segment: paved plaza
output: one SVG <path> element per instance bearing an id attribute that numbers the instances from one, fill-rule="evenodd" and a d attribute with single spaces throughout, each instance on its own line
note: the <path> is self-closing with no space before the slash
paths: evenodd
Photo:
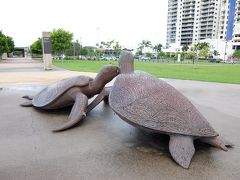
<path id="1" fill-rule="evenodd" d="M 43 66 L 40 62 L 27 59 L 10 59 L 6 61 L 0 61 L 0 180 L 70 180 L 94 179 L 111 180 L 119 179 L 130 180 L 186 179 L 191 180 L 214 179 L 240 179 L 240 85 L 182 80 L 164 79 L 189 98 L 192 102 L 208 120 L 218 133 L 236 145 L 227 152 L 198 142 L 195 143 L 196 152 L 188 170 L 182 168 L 173 161 L 168 150 L 168 136 L 144 132 L 128 124 L 122 120 L 106 105 L 102 103 L 95 109 L 76 127 L 60 133 L 54 133 L 50 131 L 66 122 L 70 109 L 50 111 L 37 110 L 31 107 L 25 108 L 18 105 L 26 100 L 20 98 L 26 94 L 35 94 L 47 85 L 63 78 L 73 76 L 85 74 L 94 77 L 95 73 L 74 72 L 54 67 L 53 71 L 44 71 Z"/>

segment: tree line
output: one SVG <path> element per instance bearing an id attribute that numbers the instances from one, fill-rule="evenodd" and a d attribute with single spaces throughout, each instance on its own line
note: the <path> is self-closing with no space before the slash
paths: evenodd
<path id="1" fill-rule="evenodd" d="M 176 61 L 179 54 L 181 55 L 181 60 L 187 59 L 191 60 L 202 59 L 207 59 L 213 56 L 213 55 L 216 56 L 220 54 L 215 50 L 212 52 L 210 52 L 210 46 L 208 43 L 204 42 L 200 43 L 200 42 L 191 46 L 187 45 L 183 45 L 181 49 L 179 52 L 171 53 L 164 53 L 162 50 L 162 44 L 160 44 L 152 45 L 151 41 L 147 40 L 142 40 L 142 42 L 138 44 L 138 46 L 136 54 L 137 55 L 141 56 L 144 55 L 151 58 L 153 57 L 153 53 L 150 52 L 154 52 L 158 56 L 155 58 L 159 59 L 166 58 L 170 58 Z"/>
<path id="2" fill-rule="evenodd" d="M 55 29 L 50 33 L 52 45 L 52 53 L 56 56 L 64 56 L 62 55 L 78 57 L 81 56 L 101 56 L 106 53 L 109 55 L 113 55 L 118 56 L 122 50 L 122 46 L 117 41 L 113 40 L 108 41 L 106 42 L 102 41 L 100 44 L 96 44 L 96 48 L 94 47 L 82 47 L 78 40 L 74 41 L 73 40 L 73 33 L 70 32 L 60 28 L 61 29 Z M 38 55 L 42 54 L 42 38 L 38 38 L 30 47 L 30 52 L 34 55 Z"/>
<path id="3" fill-rule="evenodd" d="M 53 29 L 51 33 L 52 48 L 52 52 L 54 56 L 61 56 L 78 57 L 82 56 L 92 58 L 98 58 L 103 56 L 118 57 L 121 51 L 125 49 L 119 42 L 115 40 L 103 41 L 95 46 L 89 47 L 83 47 L 81 43 L 77 40 L 73 42 L 73 33 L 70 32 L 61 28 L 57 29 Z M 145 39 L 140 42 L 136 50 L 136 56 L 145 56 L 151 58 L 155 58 L 159 59 L 164 58 L 171 58 L 175 61 L 180 53 L 181 55 L 181 60 L 189 59 L 193 61 L 200 59 L 206 59 L 210 58 L 214 56 L 218 56 L 220 54 L 215 50 L 210 53 L 210 45 L 205 42 L 195 44 L 190 46 L 188 45 L 184 45 L 179 52 L 173 53 L 164 53 L 162 50 L 162 44 L 160 43 L 153 45 L 151 41 Z M 0 59 L 3 53 L 10 53 L 14 51 L 14 43 L 13 38 L 4 34 L 0 30 Z M 30 48 L 30 52 L 34 55 L 42 55 L 42 38 L 38 38 L 36 41 L 31 44 Z M 240 58 L 240 50 L 236 50 L 233 55 L 234 58 Z"/>
<path id="4" fill-rule="evenodd" d="M 70 32 L 63 29 L 54 29 L 51 33 L 52 48 L 54 56 L 63 56 L 63 55 L 71 57 L 77 57 L 82 56 L 91 58 L 93 57 L 98 58 L 105 55 L 110 56 L 118 57 L 121 51 L 121 50 L 125 49 L 119 42 L 115 40 L 103 41 L 99 44 L 94 47 L 82 47 L 78 40 L 73 41 L 73 33 Z M 178 52 L 174 54 L 167 54 L 162 51 L 162 44 L 159 43 L 155 45 L 152 45 L 152 42 L 148 40 L 142 40 L 138 45 L 136 52 L 136 56 L 145 56 L 151 58 L 161 59 L 162 58 L 171 58 L 176 60 L 178 54 L 181 54 L 182 59 L 192 59 L 193 61 L 199 57 L 206 59 L 210 57 L 210 47 L 208 43 L 198 43 L 191 47 L 184 45 L 181 52 Z M 32 54 L 42 54 L 42 40 L 43 39 L 39 38 L 30 46 L 30 50 Z M 219 52 L 214 52 L 216 56 Z"/>
<path id="5" fill-rule="evenodd" d="M 2 58 L 2 54 L 5 53 L 9 53 L 13 52 L 14 48 L 14 42 L 12 38 L 13 37 L 8 36 L 2 33 L 4 32 L 0 31 L 0 59 Z"/>

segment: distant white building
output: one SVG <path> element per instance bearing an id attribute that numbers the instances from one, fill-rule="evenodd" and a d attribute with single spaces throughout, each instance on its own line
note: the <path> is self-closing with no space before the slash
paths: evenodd
<path id="1" fill-rule="evenodd" d="M 222 39 L 206 39 L 198 41 L 201 43 L 203 42 L 207 42 L 209 44 L 210 48 L 210 51 L 212 55 L 214 51 L 216 51 L 220 54 L 218 55 L 217 55 L 213 58 L 220 58 L 224 60 L 226 60 L 230 59 L 231 55 L 233 54 L 234 50 L 232 49 L 233 45 L 232 41 L 226 41 Z"/>
<path id="2" fill-rule="evenodd" d="M 166 46 L 171 51 L 181 51 L 181 47 L 184 45 L 190 45 L 195 44 L 199 42 L 207 42 L 219 52 L 222 59 L 230 54 L 227 53 L 232 53 L 234 49 L 240 49 L 240 0 L 169 0 L 168 3 L 167 35 Z"/>
<path id="3" fill-rule="evenodd" d="M 233 36 L 232 41 L 233 45 L 233 49 L 235 50 L 239 50 L 240 48 L 240 0 L 237 0 L 236 3 L 234 18 Z"/>

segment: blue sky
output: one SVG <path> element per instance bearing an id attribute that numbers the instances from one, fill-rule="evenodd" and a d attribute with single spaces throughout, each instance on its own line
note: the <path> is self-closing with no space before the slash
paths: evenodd
<path id="1" fill-rule="evenodd" d="M 50 31 L 54 28 L 62 28 L 74 33 L 74 39 L 77 39 L 81 41 L 83 45 L 94 45 L 99 41 L 105 41 L 114 39 L 120 42 L 120 44 L 128 48 L 135 48 L 142 39 L 146 39 L 152 41 L 152 44 L 161 43 L 165 46 L 166 36 L 167 12 L 167 0 L 143 0 L 139 1 L 121 0 L 60 0 L 56 1 L 46 0 L 5 0 L 1 2 L 0 21 L 0 29 L 6 34 L 13 37 L 17 46 L 28 46 L 40 36 L 42 31 Z"/>

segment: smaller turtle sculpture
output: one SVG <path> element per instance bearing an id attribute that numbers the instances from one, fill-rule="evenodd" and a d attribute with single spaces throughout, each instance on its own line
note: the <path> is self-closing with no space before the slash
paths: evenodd
<path id="1" fill-rule="evenodd" d="M 118 116 L 125 121 L 130 124 L 148 131 L 170 135 L 169 150 L 171 155 L 176 162 L 184 168 L 188 168 L 195 151 L 194 145 L 193 141 L 197 139 L 203 142 L 222 149 L 222 150 L 227 151 L 229 147 L 233 147 L 232 143 L 225 140 L 214 130 L 205 118 L 186 97 L 173 87 L 164 81 L 154 77 L 147 73 L 134 71 L 133 60 L 133 55 L 129 52 L 122 52 L 119 62 L 120 66 L 120 72 L 111 88 L 105 88 L 88 107 L 88 111 L 92 110 L 98 103 L 109 96 L 109 105 Z"/>
<path id="2" fill-rule="evenodd" d="M 87 107 L 88 103 L 88 99 L 101 92 L 105 85 L 109 82 L 115 77 L 119 74 L 119 67 L 112 65 L 108 65 L 103 67 L 94 79 L 87 76 L 80 76 L 72 77 L 60 80 L 60 81 L 48 86 L 33 97 L 27 95 L 22 97 L 30 100 L 32 100 L 21 104 L 21 106 L 28 107 L 33 106 L 41 109 L 48 110 L 57 109 L 73 105 L 71 112 L 68 118 L 70 120 L 62 126 L 58 128 L 53 130 L 55 132 L 62 131 L 70 128 L 79 122 L 86 114 Z"/>

